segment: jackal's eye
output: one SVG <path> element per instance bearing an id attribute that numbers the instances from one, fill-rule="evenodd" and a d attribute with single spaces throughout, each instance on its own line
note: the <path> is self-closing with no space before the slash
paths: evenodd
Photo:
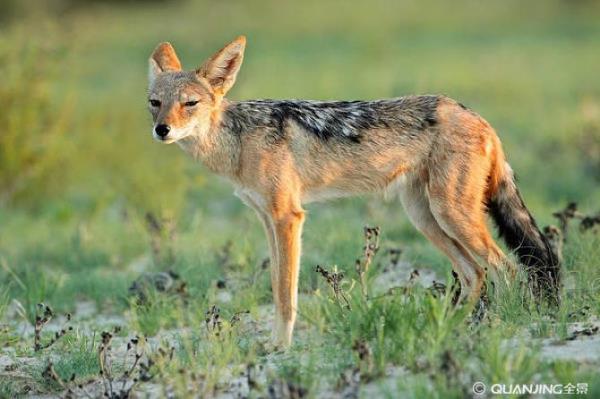
<path id="1" fill-rule="evenodd" d="M 149 103 L 152 107 L 158 107 L 162 104 L 161 103 L 159 100 L 151 99 L 150 98 Z"/>
<path id="2" fill-rule="evenodd" d="M 192 107 L 198 104 L 200 102 L 196 100 L 194 101 L 190 101 L 184 102 L 184 106 L 188 107 Z"/>

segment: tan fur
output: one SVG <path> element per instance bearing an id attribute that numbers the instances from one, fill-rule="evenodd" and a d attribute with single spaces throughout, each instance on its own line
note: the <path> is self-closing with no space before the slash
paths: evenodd
<path id="1" fill-rule="evenodd" d="M 443 98 L 437 109 L 437 123 L 416 139 L 405 139 L 384 129 L 372 129 L 365 134 L 368 140 L 352 146 L 316 139 L 294 122 L 286 121 L 283 144 L 265 148 L 264 129 L 248 132 L 239 137 L 239 141 L 219 133 L 221 114 L 228 104 L 224 96 L 233 84 L 241 63 L 245 42 L 243 36 L 220 50 L 196 71 L 200 84 L 176 88 L 200 100 L 202 106 L 192 113 L 178 103 L 170 104 L 170 109 L 162 116 L 161 111 L 153 110 L 155 123 L 166 121 L 190 133 L 176 140 L 182 148 L 204 163 L 209 169 L 230 179 L 236 187 L 236 193 L 246 205 L 254 209 L 263 225 L 270 249 L 272 286 L 276 313 L 275 340 L 282 345 L 290 345 L 297 306 L 297 288 L 301 247 L 300 238 L 305 215 L 302 205 L 308 202 L 334 197 L 387 191 L 398 194 L 413 224 L 438 248 L 448 256 L 461 282 L 463 298 L 477 300 L 484 282 L 486 266 L 491 265 L 494 271 L 507 270 L 514 273 L 514 267 L 494 242 L 487 226 L 484 205 L 495 192 L 506 173 L 504 157 L 500 142 L 495 132 L 485 120 L 448 98 Z M 171 46 L 160 45 L 151 58 L 151 63 L 167 59 L 167 67 L 175 65 Z M 150 96 L 160 96 L 162 89 L 159 82 L 151 87 Z"/>

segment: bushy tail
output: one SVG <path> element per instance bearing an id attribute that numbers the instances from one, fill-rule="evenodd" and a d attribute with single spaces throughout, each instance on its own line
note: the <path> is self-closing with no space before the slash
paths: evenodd
<path id="1" fill-rule="evenodd" d="M 559 304 L 560 268 L 558 254 L 554 253 L 547 239 L 541 232 L 532 216 L 526 207 L 516 185 L 512 170 L 508 164 L 504 162 L 500 165 L 495 165 L 494 175 L 490 179 L 496 184 L 490 196 L 489 211 L 498 227 L 499 233 L 510 249 L 514 251 L 528 272 L 530 284 L 535 295 L 539 297 L 543 297 L 555 304 Z"/>

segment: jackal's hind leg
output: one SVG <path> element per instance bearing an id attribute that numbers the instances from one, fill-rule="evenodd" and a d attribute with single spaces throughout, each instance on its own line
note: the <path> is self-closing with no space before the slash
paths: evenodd
<path id="1" fill-rule="evenodd" d="M 499 276 L 505 276 L 511 279 L 515 276 L 516 268 L 514 264 L 502 251 L 494 241 L 486 223 L 487 216 L 485 211 L 484 200 L 485 185 L 486 177 L 479 169 L 474 167 L 466 170 L 463 166 L 464 179 L 472 182 L 468 184 L 455 184 L 442 174 L 438 176 L 435 172 L 431 172 L 428 188 L 428 194 L 430 210 L 438 224 L 446 234 L 458 243 L 474 257 L 479 258 L 482 262 L 491 267 L 492 276 L 494 280 L 498 281 Z M 451 164 L 448 168 L 458 169 L 458 165 Z"/>
<path id="2" fill-rule="evenodd" d="M 485 272 L 467 250 L 456 241 L 449 237 L 439 225 L 429 209 L 429 203 L 423 187 L 419 186 L 417 182 L 411 182 L 401 190 L 400 195 L 401 200 L 409 218 L 418 230 L 428 238 L 430 242 L 445 254 L 450 259 L 461 285 L 460 297 L 459 301 L 466 299 L 473 300 L 478 300 L 485 277 Z"/>
<path id="3" fill-rule="evenodd" d="M 484 221 L 477 222 L 473 221 L 470 224 L 470 228 L 465 226 L 464 219 L 459 222 L 451 220 L 452 216 L 445 214 L 442 215 L 434 211 L 435 217 L 439 224 L 447 235 L 460 244 L 463 249 L 474 257 L 480 259 L 483 264 L 488 265 L 492 280 L 495 284 L 499 284 L 501 277 L 507 283 L 513 280 L 516 274 L 516 266 L 502 251 L 495 243 Z"/>

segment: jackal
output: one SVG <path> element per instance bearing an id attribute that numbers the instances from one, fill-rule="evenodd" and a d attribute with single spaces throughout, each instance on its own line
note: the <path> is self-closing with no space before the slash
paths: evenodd
<path id="1" fill-rule="evenodd" d="M 256 212 L 264 227 L 270 250 L 272 287 L 276 311 L 274 337 L 277 344 L 290 345 L 296 314 L 298 277 L 305 203 L 336 197 L 381 192 L 397 195 L 415 227 L 449 258 L 461 284 L 461 298 L 468 301 L 478 300 L 489 264 L 494 272 L 502 271 L 514 274 L 515 268 L 494 241 L 486 224 L 486 214 L 490 214 L 498 226 L 500 234 L 529 272 L 537 293 L 558 300 L 559 280 L 559 262 L 522 200 L 494 129 L 479 115 L 448 97 L 437 95 L 409 96 L 371 101 L 332 101 L 272 100 L 230 101 L 224 97 L 234 84 L 243 59 L 246 39 L 240 36 L 213 55 L 196 70 L 184 71 L 170 43 L 160 43 L 149 59 L 149 108 L 153 118 L 153 137 L 163 143 L 176 143 L 212 171 L 229 179 L 235 187 L 235 194 Z"/>

